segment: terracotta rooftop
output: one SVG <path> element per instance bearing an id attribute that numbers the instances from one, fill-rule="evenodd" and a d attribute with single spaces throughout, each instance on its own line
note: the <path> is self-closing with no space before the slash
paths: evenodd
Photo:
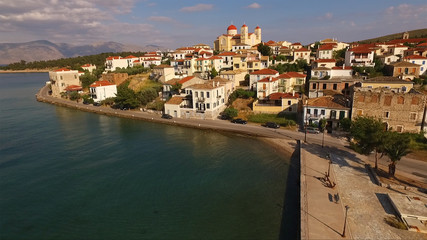
<path id="1" fill-rule="evenodd" d="M 56 70 L 55 71 L 55 72 L 59 72 L 68 71 L 73 71 L 67 68 L 61 68 Z"/>
<path id="2" fill-rule="evenodd" d="M 178 105 L 182 103 L 183 101 L 183 97 L 178 96 L 174 96 L 165 103 L 167 104 Z"/>
<path id="3" fill-rule="evenodd" d="M 218 56 L 233 56 L 237 54 L 234 52 L 223 52 L 217 55 Z"/>
<path id="4" fill-rule="evenodd" d="M 286 72 L 288 73 L 284 73 L 278 76 L 278 78 L 305 78 L 306 76 L 306 75 L 301 73 L 295 72 Z"/>
<path id="5" fill-rule="evenodd" d="M 395 77 L 387 76 L 381 76 L 379 77 L 370 78 L 363 80 L 362 84 L 363 83 L 411 83 L 411 81 Z"/>
<path id="6" fill-rule="evenodd" d="M 105 81 L 97 81 L 90 85 L 90 87 L 98 87 L 105 86 L 116 85 L 112 83 L 104 80 Z"/>
<path id="7" fill-rule="evenodd" d="M 312 98 L 307 100 L 307 104 L 308 106 L 317 107 L 323 107 L 333 109 L 347 109 L 349 108 L 345 107 L 343 100 L 334 96 L 322 96 L 324 97 Z"/>
<path id="8" fill-rule="evenodd" d="M 169 68 L 173 68 L 173 66 L 163 64 L 161 65 L 155 66 L 154 69 L 162 69 Z"/>
<path id="9" fill-rule="evenodd" d="M 278 74 L 278 71 L 271 69 L 260 69 L 262 70 L 255 71 L 249 74 L 252 75 L 274 75 Z"/>
<path id="10" fill-rule="evenodd" d="M 397 62 L 389 64 L 393 66 L 396 67 L 419 67 L 420 65 L 408 62 Z"/>
<path id="11" fill-rule="evenodd" d="M 182 84 L 194 78 L 196 76 L 188 76 L 181 79 L 177 78 L 175 78 L 170 80 L 165 83 L 171 85 L 176 85 L 176 83 Z"/>
<path id="12" fill-rule="evenodd" d="M 333 62 L 334 63 L 337 61 L 334 59 L 317 59 L 319 60 L 315 60 L 315 62 L 322 63 L 329 62 Z"/>
<path id="13" fill-rule="evenodd" d="M 68 85 L 65 89 L 65 91 L 78 91 L 82 90 L 82 87 L 78 85 L 70 85 L 69 87 Z"/>
<path id="14" fill-rule="evenodd" d="M 418 55 L 413 55 L 405 57 L 405 59 L 427 59 L 427 57 L 422 56 Z"/>
<path id="15" fill-rule="evenodd" d="M 292 93 L 282 93 L 276 92 L 278 93 L 273 93 L 268 96 L 269 99 L 272 100 L 290 99 L 296 99 L 300 97 L 299 93 L 295 93 L 293 96 Z"/>
<path id="16" fill-rule="evenodd" d="M 302 52 L 311 51 L 306 48 L 303 47 L 297 50 L 294 51 L 296 52 Z"/>

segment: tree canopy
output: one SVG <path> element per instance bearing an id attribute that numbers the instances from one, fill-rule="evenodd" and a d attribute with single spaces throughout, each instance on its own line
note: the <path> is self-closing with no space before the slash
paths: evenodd
<path id="1" fill-rule="evenodd" d="M 263 56 L 270 56 L 272 55 L 272 51 L 270 47 L 266 45 L 265 45 L 262 43 L 260 43 L 257 48 L 257 49 L 261 54 Z"/>

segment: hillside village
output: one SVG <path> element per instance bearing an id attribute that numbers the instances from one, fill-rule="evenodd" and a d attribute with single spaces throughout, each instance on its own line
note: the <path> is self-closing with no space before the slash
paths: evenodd
<path id="1" fill-rule="evenodd" d="M 386 128 L 394 131 L 415 133 L 427 132 L 427 95 L 422 83 L 427 78 L 427 38 L 410 38 L 408 33 L 403 33 L 401 39 L 367 44 L 340 42 L 336 39 L 326 39 L 304 46 L 300 42 L 293 43 L 285 41 L 263 41 L 261 27 L 256 26 L 252 33 L 244 23 L 239 32 L 236 26 L 230 24 L 225 32 L 213 40 L 214 49 L 205 44 L 183 47 L 167 52 L 148 52 L 141 56 L 111 56 L 105 59 L 105 66 L 96 66 L 90 63 L 80 66 L 85 72 L 64 68 L 49 72 L 52 95 L 58 97 L 72 96 L 73 92 L 81 95 L 97 104 L 107 104 L 108 100 L 114 99 L 120 91 L 120 85 L 129 84 L 129 75 L 123 69 L 137 68 L 147 70 L 147 78 L 161 84 L 156 100 L 162 102 L 158 109 L 174 118 L 216 119 L 222 117 L 236 117 L 236 114 L 226 115 L 233 106 L 230 97 L 236 91 L 251 92 L 255 98 L 248 102 L 252 114 L 274 114 L 297 120 L 301 126 L 318 126 L 322 119 L 326 119 L 326 129 L 330 132 L 340 129 L 343 119 L 354 119 L 359 116 L 371 116 L 382 119 Z M 79 78 L 96 70 L 104 67 L 102 78 L 92 81 L 86 90 Z M 140 108 L 133 105 L 121 105 L 120 108 Z"/>

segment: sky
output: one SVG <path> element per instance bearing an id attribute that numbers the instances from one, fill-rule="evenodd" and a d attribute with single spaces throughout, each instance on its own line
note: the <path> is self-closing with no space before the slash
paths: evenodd
<path id="1" fill-rule="evenodd" d="M 416 29 L 427 28 L 427 0 L 361 0 L 357 1 L 339 0 L 322 0 L 300 1 L 278 0 L 249 1 L 243 0 L 217 0 L 213 1 L 191 0 L 45 0 L 0 0 L 0 43 L 15 43 L 39 40 L 46 40 L 56 43 L 68 43 L 77 45 L 111 41 L 141 46 L 152 44 L 172 49 L 202 43 L 212 46 L 215 39 L 221 34 L 225 34 L 228 26 L 233 23 L 239 30 L 242 25 L 246 23 L 251 33 L 259 25 L 262 30 L 262 40 L 300 42 L 304 45 L 327 38 L 336 38 L 340 41 L 351 42 Z"/>

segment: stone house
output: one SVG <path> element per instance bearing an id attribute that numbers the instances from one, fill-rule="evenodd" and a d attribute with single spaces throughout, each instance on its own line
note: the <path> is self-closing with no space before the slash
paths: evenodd
<path id="1" fill-rule="evenodd" d="M 52 95 L 56 97 L 60 97 L 67 87 L 73 85 L 81 85 L 79 77 L 79 74 L 77 70 L 71 70 L 66 68 L 62 68 L 54 71 L 50 71 L 49 74 L 50 83 L 51 85 Z"/>
<path id="2" fill-rule="evenodd" d="M 340 94 L 337 94 L 333 96 L 324 96 L 316 98 L 311 98 L 306 100 L 303 107 L 303 118 L 304 124 L 319 124 L 320 119 L 326 119 L 328 129 L 337 129 L 339 126 L 339 121 L 344 118 L 350 118 L 350 110 L 348 98 Z"/>
<path id="3" fill-rule="evenodd" d="M 427 96 L 413 89 L 408 92 L 399 92 L 393 89 L 379 88 L 374 89 L 368 88 L 355 88 L 354 91 L 352 109 L 352 120 L 360 116 L 370 116 L 379 118 L 384 122 L 385 128 L 391 130 L 399 132 L 408 132 L 419 133 L 423 128 L 423 118 L 425 114 Z"/>
<path id="4" fill-rule="evenodd" d="M 396 62 L 385 66 L 385 70 L 387 71 L 387 75 L 395 77 L 399 77 L 403 79 L 409 79 L 411 80 L 415 78 L 418 78 L 420 74 L 420 65 L 409 62 Z"/>

